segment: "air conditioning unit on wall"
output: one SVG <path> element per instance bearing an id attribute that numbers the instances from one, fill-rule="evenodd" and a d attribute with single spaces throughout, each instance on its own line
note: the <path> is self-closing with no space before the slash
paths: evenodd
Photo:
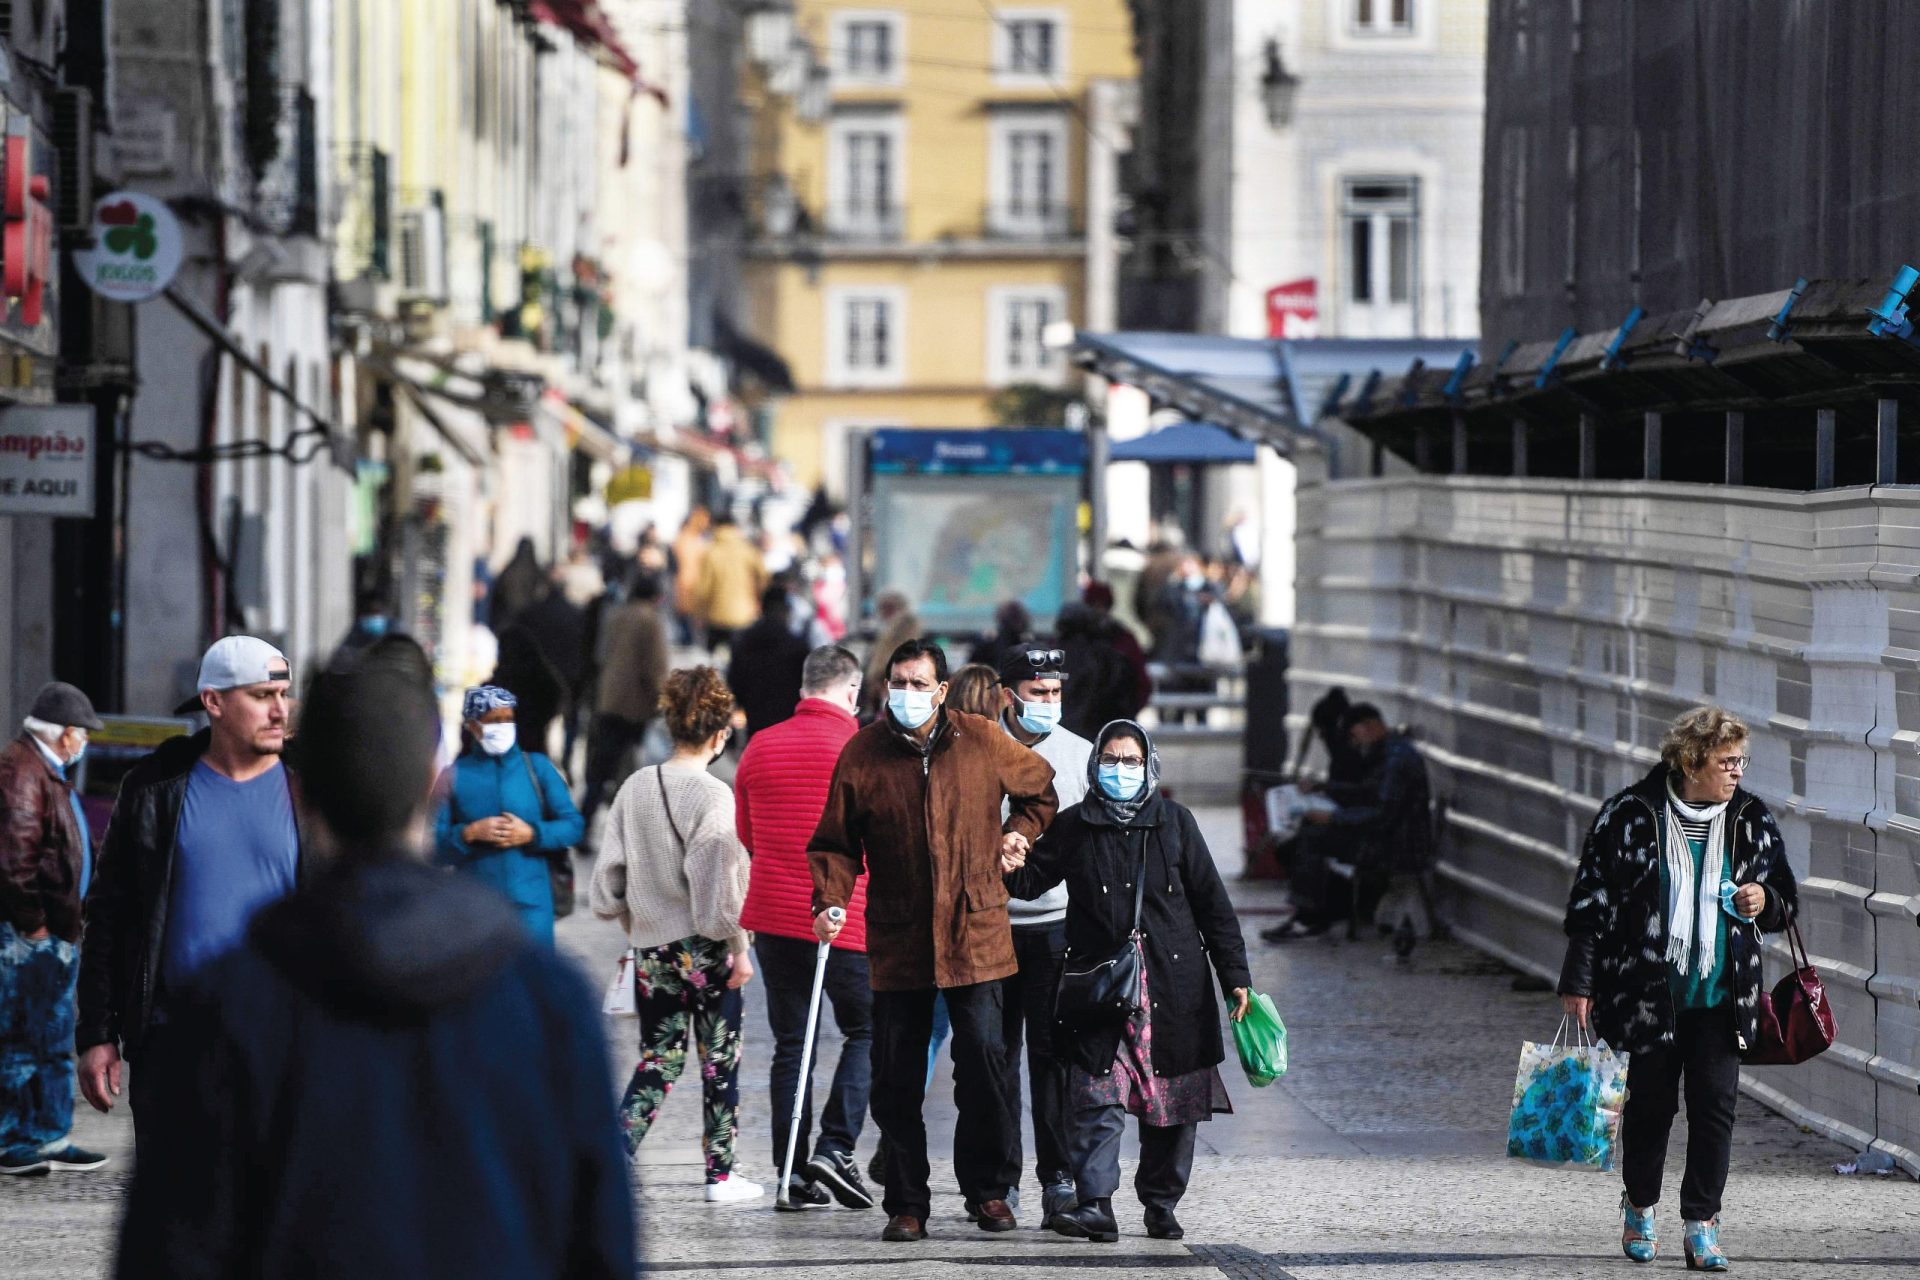
<path id="1" fill-rule="evenodd" d="M 445 216 L 443 205 L 436 199 L 417 207 L 404 209 L 397 216 L 400 290 L 403 299 L 417 299 L 440 303 L 448 298 L 448 282 Z"/>

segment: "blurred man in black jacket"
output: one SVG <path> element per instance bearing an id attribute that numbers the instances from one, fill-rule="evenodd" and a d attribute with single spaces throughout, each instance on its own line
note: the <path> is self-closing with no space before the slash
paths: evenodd
<path id="1" fill-rule="evenodd" d="M 442 875 L 423 863 L 439 718 L 423 659 L 383 648 L 316 679 L 289 754 L 324 865 L 316 877 L 254 918 L 246 945 L 210 965 L 169 1012 L 181 1049 L 166 1058 L 169 1106 L 142 1143 L 120 1247 L 120 1276 L 405 1275 L 459 1277 L 632 1277 L 636 1264 L 632 1205 L 597 1001 L 570 964 L 530 940 L 505 901 L 467 879 Z"/>

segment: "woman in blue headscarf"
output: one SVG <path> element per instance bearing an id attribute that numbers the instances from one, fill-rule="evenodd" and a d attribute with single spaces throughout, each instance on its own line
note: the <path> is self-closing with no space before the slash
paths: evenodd
<path id="1" fill-rule="evenodd" d="M 1145 1210 L 1145 1229 L 1153 1238 L 1182 1239 L 1183 1231 L 1173 1212 L 1190 1179 L 1198 1122 L 1232 1111 L 1217 1066 L 1226 1056 L 1218 1010 L 1208 990 L 1211 965 L 1234 1020 L 1245 1015 L 1251 978 L 1237 916 L 1192 813 L 1158 791 L 1159 761 L 1146 731 L 1132 720 L 1115 720 L 1100 730 L 1090 761 L 1087 799 L 1061 813 L 1006 883 L 1015 898 L 1033 899 L 1065 880 L 1070 894 L 1066 923 L 1068 966 L 1111 956 L 1128 941 L 1134 927 L 1137 879 L 1145 877 L 1138 908 L 1144 961 L 1141 1009 L 1131 1020 L 1057 1026 L 1055 1046 L 1071 1046 L 1071 1149 L 1078 1205 L 1053 1215 L 1046 1225 L 1062 1235 L 1111 1242 L 1119 1236 L 1110 1201 L 1119 1184 L 1119 1158 L 1125 1113 L 1138 1117 L 1141 1152 L 1135 1185 Z"/>
<path id="2" fill-rule="evenodd" d="M 442 802 L 437 821 L 436 860 L 479 878 L 499 890 L 514 904 L 532 935 L 552 946 L 555 918 L 549 862 L 566 856 L 583 837 L 585 824 L 560 773 L 546 755 L 522 752 L 516 741 L 515 695 L 499 686 L 486 685 L 467 690 L 463 706 L 463 746 L 460 756 L 441 779 Z"/>

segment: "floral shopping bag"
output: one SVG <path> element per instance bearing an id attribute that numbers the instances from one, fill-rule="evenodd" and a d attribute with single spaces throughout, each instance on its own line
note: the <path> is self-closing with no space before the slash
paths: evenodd
<path id="1" fill-rule="evenodd" d="M 1566 1019 L 1552 1044 L 1524 1042 L 1515 1083 L 1508 1139 L 1508 1156 L 1545 1164 L 1604 1171 L 1614 1169 L 1629 1063 L 1628 1055 L 1610 1050 L 1603 1042 L 1589 1043 L 1576 1027 L 1576 1043 L 1562 1045 Z"/>

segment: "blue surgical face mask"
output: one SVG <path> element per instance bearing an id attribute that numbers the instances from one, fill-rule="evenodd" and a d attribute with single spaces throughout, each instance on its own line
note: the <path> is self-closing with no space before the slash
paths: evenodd
<path id="1" fill-rule="evenodd" d="M 917 730 L 931 718 L 934 712 L 933 693 L 926 691 L 907 689 L 889 689 L 888 708 L 895 720 L 909 730 Z"/>
<path id="2" fill-rule="evenodd" d="M 1146 771 L 1145 764 L 1137 765 L 1102 765 L 1098 767 L 1098 780 L 1103 792 L 1111 799 L 1124 802 L 1134 799 L 1139 795 L 1145 783 Z"/>
<path id="3" fill-rule="evenodd" d="M 1060 723 L 1061 705 L 1057 703 L 1023 701 L 1015 698 L 1018 709 L 1017 722 L 1024 731 L 1038 735 L 1048 735 Z"/>

